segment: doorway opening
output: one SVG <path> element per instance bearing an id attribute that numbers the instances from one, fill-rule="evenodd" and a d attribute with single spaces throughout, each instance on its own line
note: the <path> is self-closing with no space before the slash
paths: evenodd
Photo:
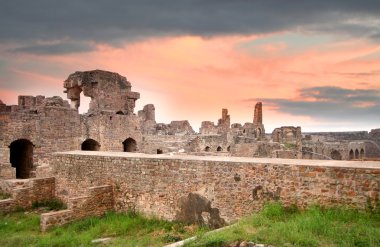
<path id="1" fill-rule="evenodd" d="M 11 166 L 16 168 L 16 178 L 25 179 L 30 178 L 30 173 L 33 167 L 33 147 L 34 147 L 33 143 L 26 139 L 20 139 L 11 143 L 10 148 L 10 163 L 13 165 Z"/>

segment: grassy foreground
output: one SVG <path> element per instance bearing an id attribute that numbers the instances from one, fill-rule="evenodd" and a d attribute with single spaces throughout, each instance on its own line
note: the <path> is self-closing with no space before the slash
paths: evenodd
<path id="1" fill-rule="evenodd" d="M 284 246 L 380 246 L 380 211 L 373 211 L 360 212 L 356 210 L 339 208 L 324 209 L 318 206 L 312 207 L 305 211 L 299 211 L 295 208 L 285 208 L 275 202 L 267 205 L 260 213 L 253 215 L 242 220 L 231 228 L 212 234 L 204 234 L 204 230 L 194 226 L 186 226 L 181 224 L 154 219 L 147 219 L 137 214 L 123 214 L 111 212 L 102 217 L 93 217 L 73 223 L 63 227 L 58 227 L 42 234 L 39 229 L 39 215 L 35 213 L 17 212 L 4 215 L 0 215 L 0 246 L 98 246 L 90 241 L 101 238 L 111 237 L 110 246 L 162 246 L 198 234 L 197 240 L 185 246 L 224 246 L 241 241 L 250 241 L 255 243 L 270 244 L 277 247 Z"/>
<path id="2" fill-rule="evenodd" d="M 90 242 L 95 239 L 110 237 L 114 239 L 109 244 L 112 246 L 160 246 L 186 238 L 196 234 L 199 229 L 193 226 L 187 226 L 180 224 L 154 219 L 146 219 L 140 215 L 131 213 L 127 214 L 123 214 L 110 212 L 103 217 L 93 217 L 83 220 L 78 221 L 63 227 L 58 227 L 45 233 L 41 233 L 39 227 L 39 215 L 34 213 L 18 212 L 5 215 L 0 215 L 0 246 L 79 246 L 98 246 Z"/>
<path id="3" fill-rule="evenodd" d="M 277 247 L 282 246 L 364 246 L 380 246 L 380 211 L 371 211 L 361 212 L 351 209 L 335 208 L 325 209 L 318 206 L 314 206 L 305 211 L 301 212 L 294 208 L 285 208 L 279 204 L 273 203 L 267 205 L 260 214 L 255 214 L 242 220 L 234 226 L 223 231 L 212 234 L 200 235 L 196 241 L 187 244 L 186 246 L 228 246 L 229 244 L 241 241 L 250 241 L 255 243 L 270 244 Z"/>

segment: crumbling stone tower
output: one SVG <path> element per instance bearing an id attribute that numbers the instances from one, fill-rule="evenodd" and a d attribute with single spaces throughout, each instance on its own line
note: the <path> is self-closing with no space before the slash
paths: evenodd
<path id="1" fill-rule="evenodd" d="M 67 98 L 71 100 L 71 107 L 77 110 L 80 105 L 80 97 L 81 91 L 86 96 L 91 98 L 89 109 L 89 113 L 94 113 L 104 111 L 112 111 L 119 114 L 128 115 L 133 114 L 135 106 L 135 101 L 140 98 L 140 94 L 136 92 L 131 92 L 131 83 L 124 77 L 117 73 L 99 70 L 94 70 L 92 71 L 76 72 L 70 75 L 64 82 L 65 93 L 67 93 Z"/>
<path id="2" fill-rule="evenodd" d="M 255 130 L 255 134 L 256 138 L 260 140 L 264 138 L 265 136 L 265 131 L 264 126 L 262 120 L 262 102 L 257 102 L 255 106 L 253 123 L 254 125 Z"/>
<path id="3" fill-rule="evenodd" d="M 262 124 L 262 102 L 257 102 L 255 106 L 254 115 L 253 123 L 258 125 Z"/>

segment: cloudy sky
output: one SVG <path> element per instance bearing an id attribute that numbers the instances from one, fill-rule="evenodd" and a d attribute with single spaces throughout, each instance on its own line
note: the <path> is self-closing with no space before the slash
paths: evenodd
<path id="1" fill-rule="evenodd" d="M 278 0 L 126 0 L 101 1 L 97 0 L 58 1 L 54 0 L 14 0 L 0 2 L 0 99 L 7 104 L 17 104 L 17 95 L 58 95 L 64 97 L 62 84 L 68 75 L 76 71 L 100 69 L 113 71 L 125 76 L 132 84 L 132 89 L 141 93 L 141 98 L 137 103 L 137 111 L 150 102 L 155 104 L 157 121 L 166 123 L 175 120 L 189 119 L 196 131 L 202 120 L 218 121 L 222 108 L 228 108 L 233 122 L 252 122 L 255 102 L 263 101 L 265 131 L 270 132 L 276 127 L 287 125 L 302 126 L 303 131 L 326 131 L 367 130 L 380 127 L 380 0 L 331 0 L 327 1 L 305 0 L 282 1 Z M 81 112 L 87 107 L 83 103 Z"/>

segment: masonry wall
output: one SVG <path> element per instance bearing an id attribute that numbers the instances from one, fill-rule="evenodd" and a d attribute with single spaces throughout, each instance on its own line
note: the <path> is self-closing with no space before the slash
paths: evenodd
<path id="1" fill-rule="evenodd" d="M 50 159 L 53 174 L 56 178 L 57 196 L 67 201 L 69 197 L 79 196 L 88 193 L 87 187 L 107 184 L 112 185 L 114 192 L 115 208 L 120 211 L 135 209 L 146 214 L 159 216 L 171 220 L 178 220 L 202 222 L 211 222 L 215 225 L 233 221 L 252 212 L 260 209 L 267 200 L 278 200 L 287 205 L 295 204 L 301 207 L 316 203 L 328 206 L 335 205 L 345 205 L 364 209 L 370 203 L 375 207 L 379 194 L 380 172 L 380 162 L 364 162 L 264 159 L 254 159 L 231 157 L 212 157 L 149 155 L 125 153 L 77 152 L 55 153 Z"/>
<path id="2" fill-rule="evenodd" d="M 78 125 L 78 128 L 81 128 L 82 138 L 81 143 L 87 139 L 93 139 L 101 145 L 100 148 L 101 151 L 110 151 L 123 152 L 123 143 L 127 138 L 131 138 L 135 140 L 137 144 L 137 150 L 141 150 L 142 135 L 140 125 L 140 120 L 137 116 L 133 115 L 119 115 L 112 112 L 102 112 L 102 114 L 96 115 L 91 115 L 89 114 L 81 116 L 81 124 Z"/>
<path id="3" fill-rule="evenodd" d="M 31 208 L 33 203 L 53 199 L 55 192 L 55 179 L 52 177 L 48 178 L 38 178 L 26 180 L 15 180 L 1 181 L 0 185 L 0 189 L 6 192 L 11 194 L 11 198 L 3 200 L 0 200 L 0 212 L 8 212 L 14 210 L 18 207 L 28 209 L 26 208 Z"/>
<path id="4" fill-rule="evenodd" d="M 77 111 L 66 107 L 58 107 L 53 106 L 49 107 L 41 107 L 28 111 L 28 109 L 16 109 L 12 112 L 0 112 L 0 169 L 1 169 L 0 176 L 3 178 L 15 178 L 13 169 L 10 163 L 10 144 L 16 140 L 25 139 L 29 141 L 33 144 L 33 166 L 32 171 L 35 169 L 39 162 L 48 156 L 50 152 L 75 150 L 80 147 L 80 116 Z M 18 106 L 13 107 L 17 108 Z"/>
<path id="5" fill-rule="evenodd" d="M 54 226 L 63 225 L 68 223 L 74 220 L 81 219 L 90 216 L 100 216 L 109 211 L 114 209 L 114 205 L 113 190 L 110 185 L 105 185 L 103 186 L 97 186 L 88 188 L 88 194 L 79 197 L 69 198 L 68 201 L 68 209 L 54 212 L 45 213 L 41 215 L 40 227 L 43 232 L 50 228 Z"/>

